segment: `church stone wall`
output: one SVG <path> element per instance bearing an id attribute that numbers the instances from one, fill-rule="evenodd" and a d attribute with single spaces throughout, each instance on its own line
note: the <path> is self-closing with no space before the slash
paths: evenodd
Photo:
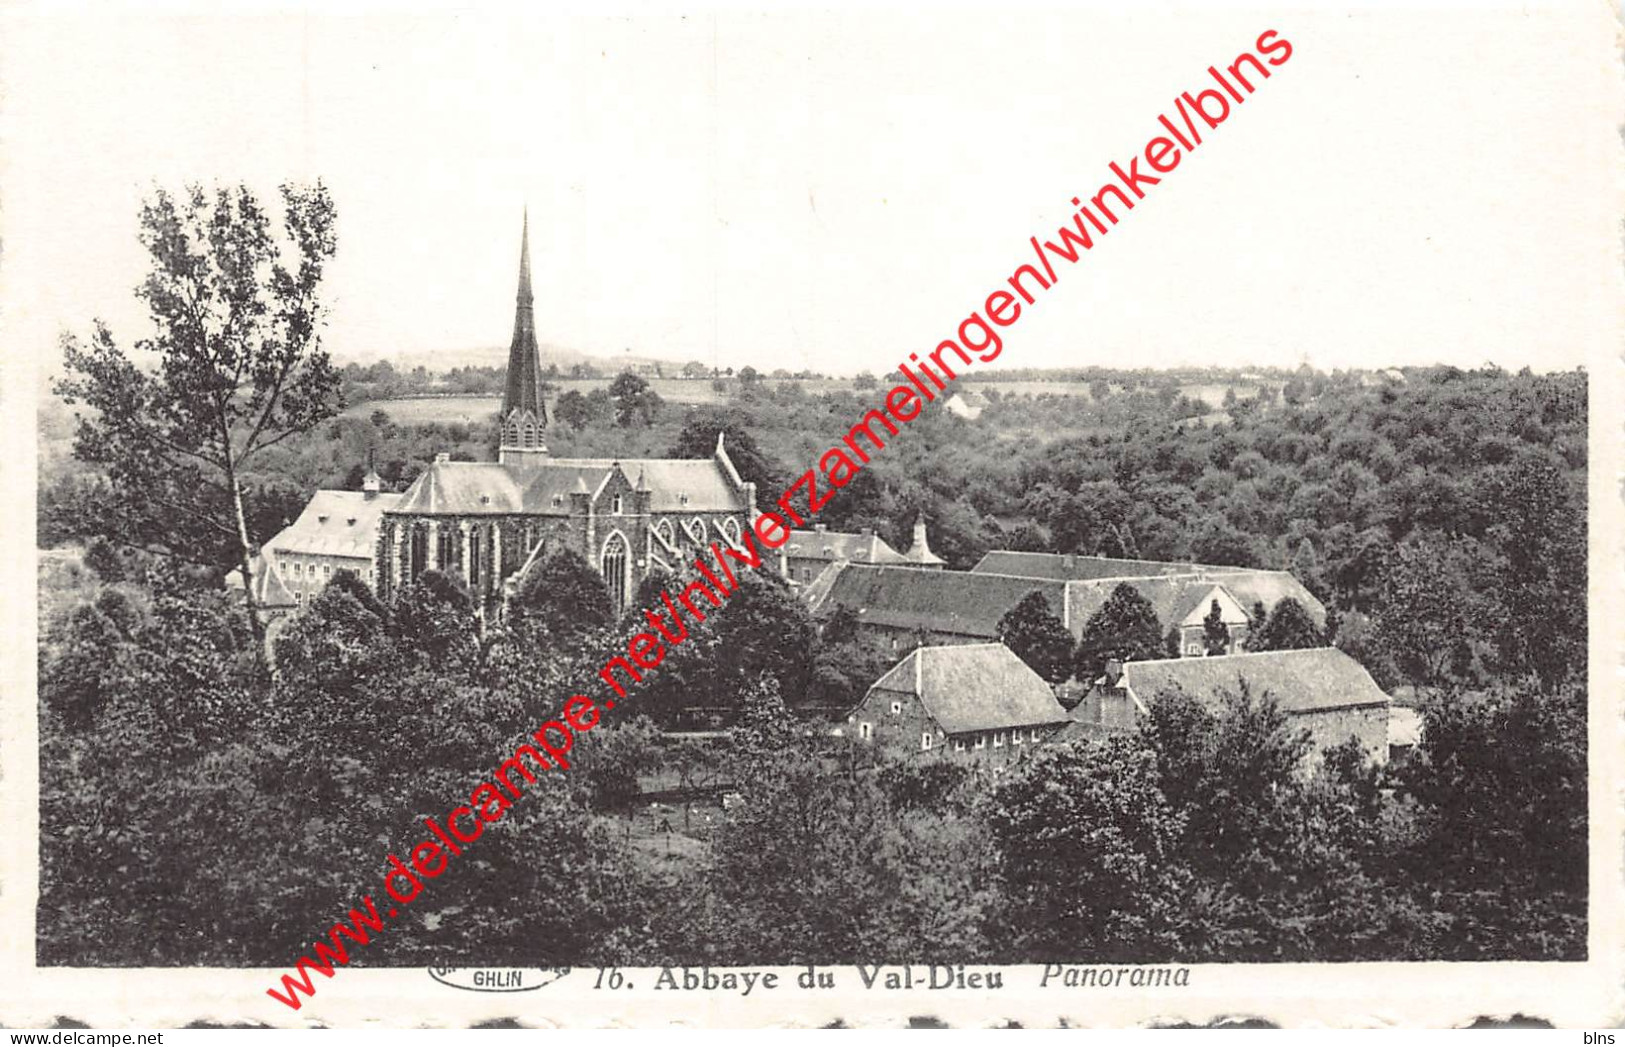
<path id="1" fill-rule="evenodd" d="M 709 561 L 711 543 L 726 547 L 748 523 L 742 511 L 705 511 L 651 514 L 645 510 L 650 496 L 611 483 L 590 510 L 566 516 L 385 516 L 379 539 L 377 558 L 380 595 L 388 600 L 415 576 L 414 569 L 437 569 L 464 580 L 482 611 L 499 611 L 508 581 L 514 582 L 533 554 L 539 559 L 562 549 L 573 551 L 598 570 L 603 570 L 605 550 L 617 534 L 627 541 L 627 583 L 616 604 L 624 607 L 634 596 L 638 583 L 654 569 L 662 569 L 678 579 L 694 574 L 692 564 L 703 555 Z M 587 508 L 588 498 L 577 494 L 578 508 Z M 616 495 L 622 498 L 620 515 L 613 512 Z"/>

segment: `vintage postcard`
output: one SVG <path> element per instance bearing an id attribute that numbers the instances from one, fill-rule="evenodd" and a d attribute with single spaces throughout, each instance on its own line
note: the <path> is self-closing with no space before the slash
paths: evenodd
<path id="1" fill-rule="evenodd" d="M 0 5 L 0 278 L 5 456 L 0 1025 L 164 1030 L 198 1023 L 284 1028 L 1282 1025 L 1446 1028 L 1500 1019 L 1598 1030 L 1625 1021 L 1621 792 L 1622 71 L 1618 14 L 1603 3 L 781 7 L 186 4 Z"/>

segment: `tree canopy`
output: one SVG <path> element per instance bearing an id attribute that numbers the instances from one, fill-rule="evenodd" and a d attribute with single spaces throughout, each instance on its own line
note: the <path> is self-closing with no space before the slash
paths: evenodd
<path id="1" fill-rule="evenodd" d="M 1036 590 L 1024 597 L 1001 617 L 996 627 L 998 638 L 1039 675 L 1052 684 L 1062 683 L 1073 671 L 1073 643 L 1071 635 L 1052 612 L 1047 599 L 1041 591 Z"/>
<path id="2" fill-rule="evenodd" d="M 1076 675 L 1082 681 L 1092 681 L 1102 673 L 1110 660 L 1145 660 L 1163 657 L 1164 637 L 1153 606 L 1133 585 L 1125 582 L 1116 586 L 1103 604 L 1085 623 L 1078 644 L 1075 662 Z"/>
<path id="3" fill-rule="evenodd" d="M 546 637 L 565 640 L 612 625 L 614 617 L 609 591 L 602 576 L 578 553 L 568 548 L 560 548 L 542 557 L 522 578 L 508 606 L 508 613 L 515 627 L 538 630 Z"/>
<path id="4" fill-rule="evenodd" d="M 156 356 L 157 367 L 145 370 L 116 340 L 110 328 L 96 320 L 89 340 L 63 335 L 65 374 L 54 385 L 64 402 L 90 408 L 77 417 L 74 455 L 101 468 L 107 479 L 104 534 L 126 544 L 159 548 L 176 558 L 238 571 L 250 626 L 258 636 L 262 629 L 252 583 L 252 556 L 265 531 L 249 528 L 253 513 L 246 480 L 271 449 L 334 415 L 339 405 L 339 379 L 320 343 L 320 283 L 336 248 L 334 205 L 325 187 L 285 185 L 280 188 L 283 243 L 278 243 L 271 216 L 248 187 L 188 188 L 178 197 L 158 188 L 140 210 L 140 238 L 153 266 L 136 293 L 147 305 L 156 333 L 133 343 L 136 354 Z"/>
<path id="5" fill-rule="evenodd" d="M 1301 602 L 1292 597 L 1284 597 L 1275 604 L 1263 626 L 1250 637 L 1248 649 L 1254 651 L 1291 650 L 1325 646 L 1325 638 L 1309 611 Z"/>

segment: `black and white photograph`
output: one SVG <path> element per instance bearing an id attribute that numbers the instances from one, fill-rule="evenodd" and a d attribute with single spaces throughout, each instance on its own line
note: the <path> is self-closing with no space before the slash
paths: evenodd
<path id="1" fill-rule="evenodd" d="M 890 6 L 0 5 L 0 324 L 4 325 L 5 577 L 0 1023 L 14 1029 L 734 1027 L 1520 1026 L 1603 1029 L 1625 1020 L 1620 785 L 1620 447 L 1624 94 L 1618 10 L 1583 4 Z"/>

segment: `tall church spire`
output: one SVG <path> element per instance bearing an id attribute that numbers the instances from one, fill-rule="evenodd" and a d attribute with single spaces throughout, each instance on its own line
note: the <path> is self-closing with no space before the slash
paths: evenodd
<path id="1" fill-rule="evenodd" d="M 522 238 L 520 259 L 519 282 L 517 301 L 521 308 L 529 309 L 533 302 L 531 283 L 530 254 L 528 242 L 528 206 L 523 210 L 522 225 Z"/>
<path id="2" fill-rule="evenodd" d="M 499 460 L 505 463 L 521 464 L 527 460 L 546 456 L 545 435 L 547 419 L 543 398 L 539 352 L 535 332 L 528 232 L 528 207 L 523 220 L 515 320 L 509 356 L 504 399 L 501 414 L 502 423 Z"/>

